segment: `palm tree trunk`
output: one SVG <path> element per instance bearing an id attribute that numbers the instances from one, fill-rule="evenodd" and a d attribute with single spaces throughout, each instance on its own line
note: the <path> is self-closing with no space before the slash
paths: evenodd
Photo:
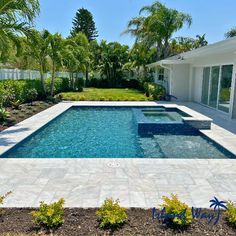
<path id="1" fill-rule="evenodd" d="M 41 64 L 40 69 L 40 74 L 41 84 L 42 88 L 43 96 L 45 96 L 46 92 L 44 80 L 44 72 Z"/>
<path id="2" fill-rule="evenodd" d="M 86 77 L 85 86 L 87 87 L 89 83 L 89 79 L 88 70 L 88 64 L 86 64 L 86 70 L 85 74 L 86 72 Z"/>
<path id="3" fill-rule="evenodd" d="M 51 87 L 51 94 L 50 92 L 51 96 L 54 96 L 54 89 L 55 75 L 55 62 L 53 62 L 52 71 Z"/>

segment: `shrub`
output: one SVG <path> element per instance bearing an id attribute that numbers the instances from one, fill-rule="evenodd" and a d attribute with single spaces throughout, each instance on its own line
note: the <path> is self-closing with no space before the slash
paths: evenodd
<path id="1" fill-rule="evenodd" d="M 9 193 L 8 191 L 5 195 L 1 196 L 0 197 L 0 205 L 3 205 L 6 198 L 11 194 L 12 194 L 11 190 Z"/>
<path id="2" fill-rule="evenodd" d="M 15 109 L 19 110 L 20 109 L 21 101 L 19 100 L 15 101 L 12 101 L 11 104 L 12 108 Z"/>
<path id="3" fill-rule="evenodd" d="M 28 100 L 31 104 L 32 106 L 32 102 L 37 99 L 38 93 L 36 89 L 34 88 L 32 88 L 27 91 L 27 96 Z"/>
<path id="4" fill-rule="evenodd" d="M 34 219 L 34 222 L 38 225 L 47 229 L 52 229 L 56 228 L 60 226 L 64 223 L 63 217 L 64 213 L 64 209 L 63 207 L 65 202 L 64 199 L 61 199 L 57 202 L 55 202 L 51 204 L 47 204 L 43 202 L 40 203 L 40 206 L 38 211 L 32 211 L 31 213 Z"/>
<path id="5" fill-rule="evenodd" d="M 0 196 L 0 205 L 3 205 L 5 200 L 12 192 L 8 192 L 4 195 Z M 0 209 L 0 216 L 1 218 L 4 212 Z"/>
<path id="6" fill-rule="evenodd" d="M 119 200 L 113 201 L 113 199 L 111 197 L 110 199 L 106 199 L 101 207 L 96 213 L 100 218 L 100 226 L 101 228 L 108 227 L 112 227 L 112 228 L 120 226 L 122 224 L 128 219 L 125 208 L 122 208 L 119 204 Z"/>
<path id="7" fill-rule="evenodd" d="M 236 226 L 236 205 L 231 201 L 229 201 L 227 205 L 227 209 L 225 213 L 227 217 L 228 222 L 231 223 L 235 228 Z"/>
<path id="8" fill-rule="evenodd" d="M 8 117 L 9 119 L 10 114 L 5 108 L 1 108 L 0 106 L 0 121 L 5 121 Z"/>
<path id="9" fill-rule="evenodd" d="M 146 82 L 145 84 L 144 82 L 144 90 L 147 97 L 151 97 L 155 100 L 159 100 L 164 96 L 166 92 L 164 87 L 161 85 L 154 83 L 150 83 Z"/>
<path id="10" fill-rule="evenodd" d="M 191 208 L 186 204 L 182 202 L 178 199 L 177 195 L 172 194 L 170 198 L 166 197 L 164 197 L 162 198 L 164 202 L 161 206 L 164 208 L 165 208 L 166 213 L 174 217 L 170 217 L 168 220 L 175 224 L 179 226 L 185 226 L 189 225 L 192 221 L 192 217 Z"/>
<path id="11" fill-rule="evenodd" d="M 77 89 L 78 92 L 83 92 L 83 87 L 78 87 L 78 91 Z"/>

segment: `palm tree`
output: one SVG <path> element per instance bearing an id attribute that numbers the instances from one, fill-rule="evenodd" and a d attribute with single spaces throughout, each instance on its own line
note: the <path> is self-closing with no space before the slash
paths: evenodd
<path id="1" fill-rule="evenodd" d="M 236 35 L 236 27 L 232 28 L 232 29 L 225 33 L 225 37 L 228 38 L 235 37 Z"/>
<path id="2" fill-rule="evenodd" d="M 157 1 L 149 6 L 145 6 L 140 10 L 139 14 L 145 13 L 145 16 L 141 17 L 136 25 L 136 30 L 132 28 L 135 24 L 132 23 L 132 19 L 128 24 L 128 28 L 124 33 L 130 33 L 134 32 L 133 35 L 137 35 L 137 39 L 141 42 L 148 46 L 149 48 L 156 47 L 157 51 L 157 59 L 164 58 L 168 56 L 170 52 L 169 47 L 170 41 L 174 33 L 182 28 L 186 23 L 189 27 L 192 23 L 192 19 L 190 15 L 182 12 L 176 11 L 178 10 L 168 8 L 164 5 Z"/>
<path id="3" fill-rule="evenodd" d="M 194 47 L 197 48 L 198 48 L 208 45 L 208 42 L 205 37 L 205 34 L 201 35 L 203 36 L 199 35 L 196 35 L 197 40 L 196 38 Z"/>
<path id="4" fill-rule="evenodd" d="M 218 223 L 220 216 L 220 209 L 223 208 L 226 210 L 227 210 L 227 207 L 225 206 L 226 202 L 224 201 L 219 201 L 215 196 L 214 199 L 210 200 L 211 206 L 210 204 L 210 208 L 213 207 L 214 207 L 214 212 L 217 208 L 218 215 L 217 216 L 217 218 L 215 222 L 214 225 Z"/>
<path id="5" fill-rule="evenodd" d="M 84 33 L 79 32 L 81 33 L 74 34 L 74 36 L 66 40 L 64 46 L 62 50 L 63 62 L 63 64 L 67 69 L 70 73 L 71 81 L 72 88 L 74 89 L 74 83 L 73 74 L 76 73 L 76 77 L 77 79 L 78 71 L 82 71 L 85 72 L 86 70 L 86 65 L 88 64 L 89 60 L 89 43 L 87 38 Z"/>
<path id="6" fill-rule="evenodd" d="M 35 59 L 37 62 L 39 66 L 40 75 L 42 88 L 43 90 L 44 96 L 46 92 L 44 80 L 44 75 L 46 71 L 47 64 L 47 60 L 49 55 L 49 49 L 51 37 L 51 34 L 46 30 L 42 30 L 44 31 L 40 32 L 36 30 L 32 30 L 29 37 L 27 42 L 29 50 L 28 51 L 28 55 Z"/>
<path id="7" fill-rule="evenodd" d="M 62 66 L 62 52 L 61 54 L 63 47 L 63 40 L 61 35 L 57 33 L 55 34 L 50 36 L 50 46 L 49 55 L 52 61 L 52 71 L 51 86 L 50 93 L 52 97 L 54 95 L 54 91 L 55 75 L 56 69 Z"/>
<path id="8" fill-rule="evenodd" d="M 39 1 L 37 0 L 1 0 L 0 3 L 0 51 L 1 51 L 7 47 L 8 47 L 10 41 L 14 42 L 15 44 L 19 46 L 18 34 L 27 34 L 31 25 L 32 24 L 34 19 L 39 12 L 40 7 L 39 5 Z"/>

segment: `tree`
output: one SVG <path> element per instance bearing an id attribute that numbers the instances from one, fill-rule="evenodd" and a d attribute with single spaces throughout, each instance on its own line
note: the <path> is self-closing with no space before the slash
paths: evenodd
<path id="1" fill-rule="evenodd" d="M 205 34 L 201 35 L 203 36 L 199 35 L 196 36 L 197 40 L 196 38 L 194 47 L 197 48 L 204 47 L 202 46 L 207 46 L 208 44 L 208 42 L 205 37 Z"/>
<path id="2" fill-rule="evenodd" d="M 101 55 L 100 54 L 99 64 L 98 68 L 103 77 L 107 79 L 109 83 L 109 87 L 115 87 L 118 85 L 118 81 L 122 78 L 123 72 L 123 66 L 127 61 L 128 63 L 129 53 L 129 47 L 126 45 L 122 45 L 117 42 L 114 42 L 108 43 L 104 40 L 103 40 L 100 45 Z"/>
<path id="3" fill-rule="evenodd" d="M 81 8 L 76 13 L 76 15 L 72 22 L 73 26 L 71 32 L 71 34 L 72 36 L 77 34 L 77 33 L 81 32 L 85 34 L 89 42 L 90 42 L 97 38 L 98 36 L 98 32 L 96 29 L 95 23 L 93 17 L 93 15 L 87 9 Z M 87 64 L 86 69 L 86 86 L 88 83 L 88 70 L 89 64 Z"/>
<path id="4" fill-rule="evenodd" d="M 18 34 L 28 34 L 30 27 L 32 24 L 34 19 L 39 12 L 40 7 L 38 0 L 1 0 L 0 3 L 0 51 L 6 50 L 10 42 L 14 42 L 19 48 L 20 44 L 18 38 Z"/>
<path id="5" fill-rule="evenodd" d="M 150 48 L 156 47 L 157 53 L 157 59 L 166 58 L 170 53 L 170 42 L 172 38 L 173 34 L 179 30 L 186 24 L 190 26 L 192 22 L 192 19 L 190 15 L 182 12 L 176 11 L 178 10 L 167 8 L 163 3 L 162 5 L 159 1 L 155 1 L 151 6 L 145 6 L 140 10 L 140 16 L 136 18 L 134 18 L 128 23 L 128 27 L 125 33 L 130 33 L 135 36 L 137 41 L 145 45 Z M 143 16 L 141 15 L 142 13 L 146 14 Z"/>
<path id="6" fill-rule="evenodd" d="M 232 29 L 225 33 L 225 37 L 228 38 L 235 37 L 236 35 L 236 27 L 232 28 Z"/>
<path id="7" fill-rule="evenodd" d="M 29 45 L 28 55 L 30 56 L 36 60 L 39 66 L 40 75 L 41 81 L 42 86 L 44 95 L 46 93 L 44 81 L 44 75 L 46 71 L 47 63 L 47 59 L 49 55 L 49 45 L 50 47 L 51 34 L 46 30 L 42 30 L 44 31 L 40 32 L 36 30 L 32 30 L 30 35 L 31 35 L 28 39 L 28 47 Z"/>
<path id="8" fill-rule="evenodd" d="M 73 74 L 76 73 L 76 79 L 78 79 L 77 77 L 78 71 L 84 71 L 86 70 L 86 66 L 89 60 L 89 44 L 87 38 L 84 34 L 85 33 L 79 33 L 72 37 L 67 39 L 64 45 L 62 52 L 63 60 L 63 64 L 67 69 L 70 73 L 71 83 L 73 90 L 74 88 L 74 81 Z"/>
<path id="9" fill-rule="evenodd" d="M 52 61 L 52 75 L 51 84 L 50 95 L 53 96 L 54 94 L 54 89 L 55 75 L 56 69 L 60 68 L 62 65 L 62 52 L 61 54 L 63 47 L 63 43 L 64 43 L 62 38 L 60 34 L 56 33 L 56 34 L 50 36 L 50 46 L 49 55 Z"/>

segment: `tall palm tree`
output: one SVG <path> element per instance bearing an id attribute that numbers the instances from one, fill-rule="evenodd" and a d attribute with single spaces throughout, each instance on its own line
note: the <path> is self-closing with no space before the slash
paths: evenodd
<path id="1" fill-rule="evenodd" d="M 180 12 L 174 9 L 168 8 L 163 4 L 158 1 L 149 6 L 145 6 L 139 11 L 140 15 L 145 12 L 145 16 L 142 16 L 141 21 L 139 21 L 138 27 L 135 32 L 139 41 L 143 43 L 149 47 L 149 48 L 156 47 L 157 51 L 157 55 L 158 59 L 167 57 L 170 53 L 169 48 L 170 41 L 174 33 L 182 28 L 186 23 L 189 27 L 192 23 L 192 19 L 190 15 L 182 12 Z M 128 24 L 128 29 L 124 32 L 128 33 L 132 33 L 132 28 L 134 25 L 131 20 Z"/>
<path id="2" fill-rule="evenodd" d="M 18 34 L 27 34 L 29 31 L 29 29 L 32 24 L 34 19 L 38 14 L 40 9 L 39 0 L 1 0 L 0 3 L 0 51 L 1 51 L 6 47 L 9 45 L 9 41 L 13 42 L 17 45 L 19 45 L 19 41 L 17 37 Z"/>
<path id="3" fill-rule="evenodd" d="M 32 30 L 30 34 L 30 36 L 27 41 L 28 46 L 29 50 L 28 51 L 28 55 L 36 60 L 39 66 L 40 75 L 42 88 L 43 90 L 44 96 L 46 93 L 45 85 L 44 80 L 44 75 L 46 71 L 47 64 L 47 60 L 49 55 L 49 49 L 51 37 L 51 35 L 48 30 L 44 30 L 40 32 L 36 30 Z"/>
<path id="4" fill-rule="evenodd" d="M 62 66 L 62 55 L 63 43 L 64 43 L 61 35 L 57 33 L 53 35 L 51 35 L 50 40 L 50 46 L 49 55 L 52 61 L 52 75 L 51 84 L 50 95 L 53 96 L 54 94 L 54 89 L 55 77 L 56 69 L 57 69 Z"/>

